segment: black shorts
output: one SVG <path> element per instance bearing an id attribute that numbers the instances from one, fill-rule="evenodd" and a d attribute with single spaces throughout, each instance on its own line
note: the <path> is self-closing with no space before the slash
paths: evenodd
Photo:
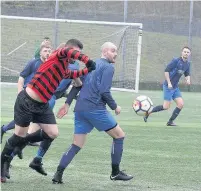
<path id="1" fill-rule="evenodd" d="M 20 126 L 23 127 L 28 127 L 30 124 L 30 122 L 36 123 L 49 124 L 56 124 L 56 120 L 54 114 L 52 110 L 49 106 L 49 103 L 42 103 L 37 101 L 33 99 L 27 94 L 25 90 L 24 90 L 20 92 L 17 97 L 14 108 L 14 116 L 15 124 Z"/>

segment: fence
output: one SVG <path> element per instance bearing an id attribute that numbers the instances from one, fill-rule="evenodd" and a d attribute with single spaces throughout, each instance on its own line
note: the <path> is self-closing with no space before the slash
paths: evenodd
<path id="1" fill-rule="evenodd" d="M 35 17 L 40 17 L 66 19 L 93 20 L 99 21 L 122 22 L 143 23 L 143 30 L 142 51 L 140 77 L 140 89 L 158 89 L 164 78 L 164 69 L 166 64 L 174 57 L 180 56 L 182 46 L 189 45 L 192 49 L 191 64 L 192 82 L 191 88 L 185 90 L 196 91 L 201 91 L 201 74 L 200 67 L 201 59 L 200 55 L 201 45 L 201 2 L 197 1 L 193 2 L 187 1 L 166 1 L 162 2 L 136 1 L 125 1 L 116 2 L 112 1 L 70 1 L 66 2 L 62 1 L 45 1 L 9 2 L 2 2 L 2 15 L 26 16 Z M 61 41 L 60 37 L 58 35 L 56 25 L 54 25 L 49 35 L 54 42 L 56 47 Z M 7 81 L 6 76 L 2 70 L 2 75 Z M 42 32 L 41 41 L 44 35 Z M 181 87 L 183 83 L 181 80 Z"/>

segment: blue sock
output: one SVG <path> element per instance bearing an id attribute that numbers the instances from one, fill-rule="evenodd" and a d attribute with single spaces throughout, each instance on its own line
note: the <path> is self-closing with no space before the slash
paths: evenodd
<path id="1" fill-rule="evenodd" d="M 44 139 L 41 143 L 39 149 L 38 149 L 36 157 L 39 158 L 43 158 L 43 157 L 49 148 L 51 144 L 54 139 L 49 139 L 51 138 L 47 139 Z"/>
<path id="2" fill-rule="evenodd" d="M 180 108 L 176 107 L 173 112 L 171 118 L 170 116 L 169 122 L 171 122 L 176 119 L 179 114 L 181 110 Z"/>
<path id="3" fill-rule="evenodd" d="M 3 126 L 2 129 L 5 133 L 7 131 L 15 128 L 15 124 L 14 120 L 12 121 L 6 125 Z"/>
<path id="4" fill-rule="evenodd" d="M 115 175 L 119 173 L 119 165 L 121 161 L 123 150 L 123 146 L 124 136 L 123 138 L 113 139 L 113 142 L 111 151 L 112 167 L 112 174 Z"/>
<path id="5" fill-rule="evenodd" d="M 162 111 L 164 110 L 163 105 L 157 105 L 159 106 L 155 106 L 152 110 L 151 113 Z"/>
<path id="6" fill-rule="evenodd" d="M 70 163 L 75 156 L 80 150 L 81 148 L 76 145 L 72 144 L 68 150 L 68 151 L 64 153 L 60 161 L 59 167 L 63 169 L 65 169 Z"/>

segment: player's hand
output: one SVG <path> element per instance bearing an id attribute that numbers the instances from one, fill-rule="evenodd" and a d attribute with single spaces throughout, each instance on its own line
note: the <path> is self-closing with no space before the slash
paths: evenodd
<path id="1" fill-rule="evenodd" d="M 190 79 L 186 80 L 186 84 L 189 85 L 190 85 L 190 80 L 188 80 Z"/>
<path id="2" fill-rule="evenodd" d="M 96 69 L 96 64 L 92 59 L 91 61 L 90 58 L 86 64 L 86 68 L 87 67 L 89 72 L 90 72 Z"/>
<path id="3" fill-rule="evenodd" d="M 63 116 L 67 114 L 69 109 L 69 105 L 68 104 L 64 104 L 59 110 L 57 114 L 57 118 L 61 119 Z"/>
<path id="4" fill-rule="evenodd" d="M 118 115 L 119 115 L 121 111 L 121 107 L 120 106 L 117 106 L 116 110 L 115 108 L 115 114 Z"/>
<path id="5" fill-rule="evenodd" d="M 172 89 L 173 88 L 171 83 L 168 83 L 168 89 Z"/>

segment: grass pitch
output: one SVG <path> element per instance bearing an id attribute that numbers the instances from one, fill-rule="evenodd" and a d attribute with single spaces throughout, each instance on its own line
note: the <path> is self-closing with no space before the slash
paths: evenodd
<path id="1" fill-rule="evenodd" d="M 127 173 L 134 175 L 134 179 L 128 182 L 114 182 L 109 179 L 111 170 L 110 163 L 110 158 L 111 138 L 104 133 L 100 133 L 95 130 L 89 135 L 85 146 L 76 157 L 64 173 L 64 185 L 53 185 L 51 181 L 53 175 L 64 151 L 66 151 L 72 141 L 73 129 L 73 104 L 68 115 L 61 120 L 57 120 L 60 133 L 59 137 L 55 140 L 44 158 L 44 168 L 48 171 L 48 176 L 42 176 L 31 170 L 28 166 L 32 159 L 36 155 L 37 148 L 27 146 L 24 151 L 24 159 L 20 160 L 16 157 L 12 163 L 11 174 L 11 178 L 6 184 L 2 184 L 2 191 L 33 191 L 44 191 L 48 190 L 55 191 L 64 191 L 68 190 L 73 191 L 81 190 L 92 191 L 100 190 L 109 191 L 114 190 L 118 191 L 122 190 L 139 191 L 201 191 L 201 154 L 200 150 L 201 130 L 201 124 L 200 117 L 201 109 L 200 104 L 201 93 L 183 93 L 183 97 L 185 101 L 185 106 L 180 115 L 176 121 L 178 127 L 167 127 L 165 125 L 176 105 L 172 104 L 171 110 L 153 114 L 149 119 L 148 123 L 144 123 L 142 117 L 136 115 L 131 107 L 132 101 L 137 95 L 142 94 L 149 96 L 156 105 L 162 103 L 162 91 L 149 92 L 147 91 L 142 91 L 138 94 L 113 92 L 113 96 L 122 108 L 122 113 L 115 117 L 126 133 L 121 169 L 125 169 Z M 1 123 L 5 124 L 13 119 L 13 107 L 17 92 L 17 87 L 1 86 L 2 97 L 1 98 Z M 57 112 L 59 107 L 62 105 L 65 99 L 58 100 L 54 111 Z M 4 146 L 6 139 L 10 136 L 12 131 L 4 135 L 3 145 Z"/>

